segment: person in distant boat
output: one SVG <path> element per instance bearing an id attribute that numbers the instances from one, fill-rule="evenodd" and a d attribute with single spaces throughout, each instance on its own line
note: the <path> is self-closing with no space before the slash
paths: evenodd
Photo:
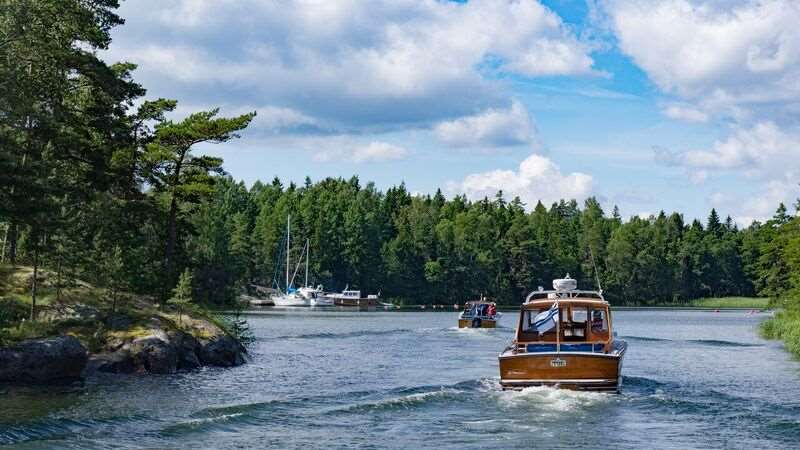
<path id="1" fill-rule="evenodd" d="M 496 309 L 495 305 L 491 304 L 489 304 L 487 310 L 487 315 L 490 317 L 494 317 L 496 313 Z"/>

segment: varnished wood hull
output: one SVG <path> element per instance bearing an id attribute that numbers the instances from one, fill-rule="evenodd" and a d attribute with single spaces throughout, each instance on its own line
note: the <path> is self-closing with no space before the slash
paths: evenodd
<path id="1" fill-rule="evenodd" d="M 496 320 L 486 319 L 481 319 L 479 326 L 473 326 L 473 319 L 459 319 L 458 324 L 459 328 L 496 328 L 497 324 Z"/>
<path id="2" fill-rule="evenodd" d="M 619 391 L 621 384 L 621 373 L 624 350 L 610 354 L 600 353 L 520 353 L 514 354 L 509 350 L 499 356 L 500 382 L 503 389 L 519 389 L 530 386 L 552 386 L 560 388 L 579 390 Z"/>
<path id="3" fill-rule="evenodd" d="M 362 308 L 375 307 L 377 304 L 377 300 L 364 298 L 359 299 L 355 298 L 334 298 L 334 306 L 351 307 L 358 307 Z"/>

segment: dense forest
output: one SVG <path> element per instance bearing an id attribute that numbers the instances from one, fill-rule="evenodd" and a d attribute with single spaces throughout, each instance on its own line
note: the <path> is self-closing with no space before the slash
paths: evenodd
<path id="1" fill-rule="evenodd" d="M 60 287 L 81 279 L 114 292 L 125 291 L 164 300 L 186 270 L 191 272 L 196 300 L 221 306 L 255 285 L 273 285 L 287 218 L 291 214 L 293 237 L 292 257 L 297 262 L 306 239 L 310 241 L 311 281 L 333 291 L 348 286 L 404 303 L 454 303 L 485 294 L 506 303 L 519 303 L 527 292 L 569 272 L 584 287 L 594 287 L 598 277 L 610 301 L 617 303 L 680 302 L 703 296 L 756 295 L 795 299 L 800 291 L 800 220 L 781 205 L 772 219 L 741 229 L 712 210 L 704 224 L 675 213 L 625 219 L 616 211 L 603 211 L 596 199 L 529 205 L 502 196 L 472 202 L 461 196 L 411 195 L 402 183 L 383 192 L 357 178 L 308 180 L 301 186 L 276 179 L 247 187 L 224 172 L 221 159 L 192 152 L 197 143 L 229 141 L 248 126 L 255 113 L 229 118 L 219 117 L 217 110 L 197 112 L 177 122 L 169 119 L 177 101 L 165 99 L 145 100 L 147 91 L 133 80 L 134 63 L 107 64 L 96 53 L 110 45 L 110 30 L 124 21 L 115 14 L 116 0 L 6 0 L 0 18 L 0 240 L 2 263 L 44 268 L 55 275 Z M 31 296 L 36 299 L 37 277 L 32 277 Z"/>
<path id="2" fill-rule="evenodd" d="M 530 290 L 540 286 L 549 288 L 552 280 L 568 273 L 589 289 L 596 286 L 595 269 L 610 302 L 636 304 L 681 302 L 700 297 L 765 295 L 778 298 L 798 286 L 799 261 L 790 249 L 798 247 L 798 219 L 790 216 L 782 204 L 771 220 L 740 229 L 728 218 L 722 220 L 713 209 L 704 223 L 694 220 L 687 224 L 679 213 L 623 220 L 615 210 L 607 215 L 593 197 L 580 206 L 576 201 L 562 201 L 547 207 L 540 203 L 530 208 L 515 199 L 507 202 L 500 193 L 494 198 L 472 202 L 460 196 L 447 200 L 439 191 L 431 196 L 410 195 L 402 184 L 381 192 L 370 183 L 362 187 L 357 177 L 284 185 L 276 178 L 269 184 L 256 183 L 250 188 L 227 177 L 218 177 L 211 196 L 185 217 L 182 259 L 204 283 L 203 295 L 210 302 L 223 302 L 248 282 L 269 285 L 283 273 L 283 246 L 287 217 L 291 216 L 293 262 L 300 259 L 306 238 L 311 242 L 310 270 L 312 282 L 333 290 L 349 285 L 407 303 L 454 303 L 485 294 L 508 304 L 519 303 Z"/>

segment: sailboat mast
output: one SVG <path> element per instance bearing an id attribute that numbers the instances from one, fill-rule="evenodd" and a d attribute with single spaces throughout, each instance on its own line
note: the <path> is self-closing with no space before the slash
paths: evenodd
<path id="1" fill-rule="evenodd" d="M 305 286 L 308 287 L 308 269 L 309 263 L 310 245 L 310 241 L 311 240 L 307 239 L 306 244 L 306 257 L 305 278 Z"/>
<path id="2" fill-rule="evenodd" d="M 289 282 L 290 260 L 290 215 L 287 215 L 287 236 L 286 259 L 286 284 L 287 294 L 289 291 Z"/>

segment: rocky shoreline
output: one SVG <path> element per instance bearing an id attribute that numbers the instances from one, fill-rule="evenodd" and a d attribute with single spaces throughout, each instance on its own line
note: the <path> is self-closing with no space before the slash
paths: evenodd
<path id="1" fill-rule="evenodd" d="M 190 319 L 186 327 L 177 330 L 172 323 L 159 316 L 154 316 L 146 327 L 118 327 L 90 336 L 91 342 L 83 335 L 81 340 L 70 334 L 54 337 L 24 340 L 6 347 L 0 347 L 0 383 L 33 383 L 37 384 L 65 382 L 83 379 L 98 373 L 131 374 L 171 374 L 184 370 L 192 370 L 204 366 L 232 367 L 245 363 L 247 350 L 240 342 L 209 321 L 200 319 Z"/>

